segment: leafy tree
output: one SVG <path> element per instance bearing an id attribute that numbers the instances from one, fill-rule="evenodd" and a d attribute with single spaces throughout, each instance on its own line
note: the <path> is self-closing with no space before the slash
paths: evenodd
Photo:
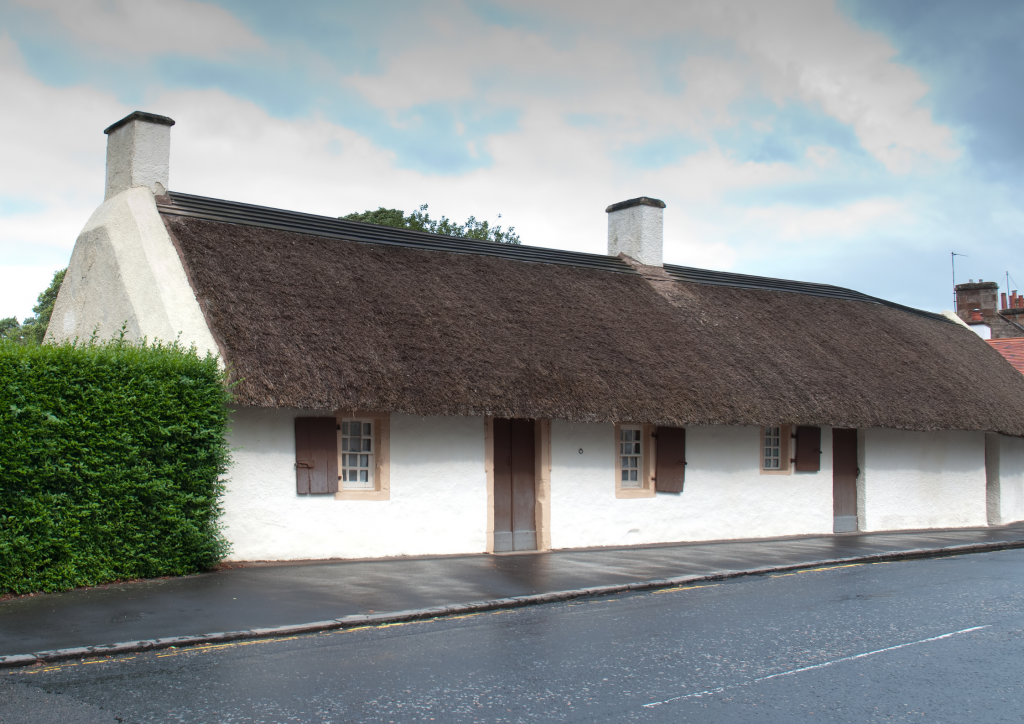
<path id="1" fill-rule="evenodd" d="M 464 224 L 458 224 L 444 216 L 439 219 L 431 219 L 428 212 L 428 205 L 424 204 L 406 216 L 403 210 L 380 207 L 374 211 L 369 210 L 359 213 L 352 213 L 342 217 L 343 219 L 445 235 L 508 244 L 521 244 L 520 238 L 515 232 L 515 227 L 510 227 L 506 230 L 500 225 L 492 226 L 486 221 L 478 221 L 475 216 L 470 216 Z"/>
<path id="2" fill-rule="evenodd" d="M 37 297 L 37 303 L 33 308 L 34 316 L 26 318 L 20 325 L 16 317 L 11 317 L 0 319 L 0 339 L 9 339 L 23 344 L 38 345 L 43 342 L 57 296 L 67 270 L 66 268 L 56 272 L 48 288 Z"/>
<path id="3" fill-rule="evenodd" d="M 10 340 L 23 344 L 27 342 L 24 328 L 16 317 L 0 318 L 0 340 Z"/>
<path id="4" fill-rule="evenodd" d="M 21 332 L 21 325 L 16 317 L 10 317 L 6 318 L 0 319 L 0 339 L 15 339 L 20 338 Z"/>

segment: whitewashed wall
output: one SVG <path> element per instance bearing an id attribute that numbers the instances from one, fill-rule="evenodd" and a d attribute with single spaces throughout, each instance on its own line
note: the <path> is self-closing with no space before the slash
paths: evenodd
<path id="1" fill-rule="evenodd" d="M 329 413 L 244 407 L 234 412 L 231 446 L 236 448 L 225 500 L 225 534 L 234 546 L 230 560 L 273 560 L 370 557 L 484 552 L 486 544 L 487 503 L 483 418 L 425 418 L 396 414 L 391 419 L 391 499 L 387 501 L 338 501 L 331 495 L 297 496 L 294 479 L 294 416 Z M 832 533 L 831 428 L 822 428 L 821 471 L 767 476 L 759 473 L 759 429 L 755 427 L 688 427 L 685 492 L 635 499 L 615 497 L 616 446 L 612 424 L 575 424 L 557 420 L 552 422 L 551 541 L 553 548 L 600 546 Z M 981 526 L 986 524 L 985 434 L 954 432 L 921 433 L 873 429 L 863 431 L 862 530 Z M 1000 506 L 1004 523 L 1024 519 L 1024 440 L 1000 436 Z"/>
<path id="2" fill-rule="evenodd" d="M 998 515 L 997 520 L 989 520 L 993 524 L 1006 524 L 1024 520 L 1024 439 L 1020 438 L 998 435 L 995 441 L 998 446 L 997 470 L 998 478 L 996 490 L 997 495 Z"/>
<path id="3" fill-rule="evenodd" d="M 912 432 L 878 428 L 864 430 L 864 462 L 862 483 L 864 487 L 864 515 L 860 524 L 862 530 L 872 531 L 883 530 L 983 526 L 987 525 L 985 455 L 984 433 L 951 431 L 931 432 Z"/>
<path id="4" fill-rule="evenodd" d="M 682 494 L 659 494 L 652 498 L 624 499 L 615 498 L 615 468 L 616 446 L 612 424 L 575 424 L 557 420 L 552 423 L 551 538 L 553 548 L 629 545 L 666 542 L 831 533 L 833 525 L 831 458 L 831 428 L 822 428 L 821 472 L 763 476 L 759 471 L 760 430 L 756 427 L 688 427 L 686 436 L 687 466 L 685 488 Z"/>
<path id="5" fill-rule="evenodd" d="M 487 511 L 483 418 L 425 418 L 396 414 L 391 417 L 390 501 L 335 500 L 333 495 L 297 495 L 295 483 L 294 417 L 331 413 L 281 409 L 240 408 L 234 412 L 230 445 L 236 450 L 224 501 L 225 536 L 234 544 L 229 560 L 271 560 L 380 557 L 384 556 L 481 552 L 485 551 Z"/>

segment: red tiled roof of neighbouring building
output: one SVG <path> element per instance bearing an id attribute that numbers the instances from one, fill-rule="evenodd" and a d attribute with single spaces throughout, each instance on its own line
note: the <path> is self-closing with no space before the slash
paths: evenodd
<path id="1" fill-rule="evenodd" d="M 987 340 L 989 344 L 993 347 L 1019 371 L 1024 374 L 1024 337 L 1007 338 Z"/>

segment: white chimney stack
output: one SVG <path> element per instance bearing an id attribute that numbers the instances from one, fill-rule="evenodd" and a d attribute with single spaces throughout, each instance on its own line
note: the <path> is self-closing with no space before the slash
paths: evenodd
<path id="1" fill-rule="evenodd" d="M 106 164 L 106 180 L 105 201 L 130 188 L 148 187 L 155 196 L 167 194 L 169 174 L 170 128 L 176 122 L 167 117 L 139 111 L 135 111 L 107 128 L 104 133 L 108 135 Z"/>
<path id="2" fill-rule="evenodd" d="M 615 256 L 622 253 L 642 264 L 652 266 L 661 266 L 663 262 L 663 210 L 666 205 L 662 200 L 646 197 L 640 197 L 610 205 L 605 209 L 608 214 L 608 255 Z"/>

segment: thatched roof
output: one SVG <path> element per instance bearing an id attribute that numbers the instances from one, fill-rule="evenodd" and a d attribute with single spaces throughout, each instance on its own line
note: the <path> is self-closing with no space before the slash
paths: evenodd
<path id="1" fill-rule="evenodd" d="M 857 427 L 986 430 L 1024 436 L 1024 378 L 972 331 L 940 319 L 858 298 L 678 280 L 682 275 L 606 257 L 537 250 L 546 263 L 531 261 L 531 249 L 461 241 L 449 248 L 436 237 L 329 219 L 303 225 L 302 215 L 210 202 L 198 212 L 193 197 L 177 196 L 160 206 L 207 319 L 238 384 L 234 391 L 241 405 L 383 410 L 428 415 L 482 415 L 669 424 L 815 424 Z"/>

